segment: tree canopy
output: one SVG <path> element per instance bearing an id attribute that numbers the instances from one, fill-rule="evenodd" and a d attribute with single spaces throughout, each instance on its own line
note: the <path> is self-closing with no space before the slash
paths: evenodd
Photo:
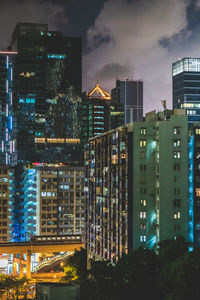
<path id="1" fill-rule="evenodd" d="M 132 299 L 136 299 L 173 300 L 186 300 L 190 299 L 195 300 L 200 299 L 200 285 L 197 284 L 200 277 L 200 250 L 198 249 L 188 253 L 188 244 L 182 237 L 164 241 L 158 245 L 158 250 L 156 253 L 152 250 L 140 248 L 122 256 L 117 262 L 113 263 L 106 260 L 91 260 L 91 267 L 87 271 L 87 254 L 85 249 L 76 250 L 74 254 L 67 259 L 65 272 L 68 277 L 72 276 L 74 281 L 81 285 L 81 299 L 86 300 L 107 300 L 109 299 L 122 300 L 132 295 Z"/>

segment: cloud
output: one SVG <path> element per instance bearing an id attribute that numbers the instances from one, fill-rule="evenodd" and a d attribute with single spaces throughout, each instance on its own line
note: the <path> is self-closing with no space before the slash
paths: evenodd
<path id="1" fill-rule="evenodd" d="M 116 62 L 114 63 L 110 63 L 103 66 L 103 67 L 97 75 L 98 78 L 97 79 L 101 81 L 104 80 L 110 80 L 110 78 L 119 78 L 128 76 L 128 74 L 132 74 L 133 70 L 128 66 L 121 65 L 120 63 Z"/>
<path id="2" fill-rule="evenodd" d="M 96 19 L 93 27 L 88 30 L 87 36 L 89 51 L 84 57 L 84 80 L 83 85 L 88 91 L 94 84 L 95 73 L 101 74 L 101 84 L 106 90 L 115 86 L 115 72 L 119 65 L 119 76 L 126 78 L 143 79 L 144 83 L 144 99 L 145 111 L 161 108 L 160 99 L 167 99 L 168 107 L 171 107 L 171 66 L 172 62 L 185 52 L 179 46 L 179 41 L 183 38 L 182 46 L 185 46 L 185 50 L 189 48 L 189 45 L 184 45 L 184 41 L 188 39 L 187 32 L 187 18 L 186 11 L 188 3 L 183 0 L 153 0 L 149 1 L 143 0 L 138 1 L 114 0 L 109 0 L 105 5 Z"/>
<path id="3" fill-rule="evenodd" d="M 63 23 L 67 24 L 67 19 L 64 13 L 62 5 L 54 3 L 55 4 L 38 0 L 15 0 L 9 1 L 5 0 L 1 0 L 0 17 L 0 33 L 1 39 L 0 44 L 1 50 L 7 47 L 11 40 L 11 34 L 13 31 L 17 22 L 31 22 L 48 23 L 50 30 L 55 30 L 59 28 Z"/>
<path id="4" fill-rule="evenodd" d="M 196 0 L 196 1 L 195 5 L 197 9 L 200 9 L 200 0 Z"/>

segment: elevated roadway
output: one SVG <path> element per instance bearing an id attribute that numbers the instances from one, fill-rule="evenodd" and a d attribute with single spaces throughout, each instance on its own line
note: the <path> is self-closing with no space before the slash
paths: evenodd
<path id="1" fill-rule="evenodd" d="M 24 274 L 23 273 L 23 267 L 24 263 L 23 254 L 26 254 L 26 276 L 31 278 L 31 254 L 34 253 L 42 253 L 40 254 L 59 252 L 70 252 L 75 250 L 75 249 L 79 250 L 80 248 L 84 246 L 81 235 L 69 235 L 67 236 L 36 236 L 32 238 L 30 242 L 8 243 L 0 243 L 0 253 L 13 254 L 13 275 L 16 276 L 17 269 L 16 264 L 17 264 L 16 255 L 19 254 L 19 274 L 21 278 Z"/>

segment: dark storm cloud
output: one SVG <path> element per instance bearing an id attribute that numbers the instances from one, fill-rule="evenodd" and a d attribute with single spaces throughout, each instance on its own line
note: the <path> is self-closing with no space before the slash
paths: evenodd
<path id="1" fill-rule="evenodd" d="M 34 22 L 49 23 L 49 30 L 61 30 L 65 35 L 72 36 L 78 36 L 83 37 L 84 51 L 86 47 L 85 38 L 87 29 L 93 25 L 94 21 L 102 7 L 105 0 L 73 0 L 0 0 L 0 47 L 1 49 L 6 47 L 10 41 L 12 32 L 17 22 Z"/>
<path id="2" fill-rule="evenodd" d="M 36 22 L 49 23 L 49 30 L 60 30 L 66 35 L 83 37 L 84 52 L 83 63 L 83 86 L 85 90 L 90 90 L 94 85 L 94 78 L 99 78 L 103 86 L 108 90 L 114 86 L 116 77 L 127 78 L 132 78 L 134 69 L 134 79 L 144 79 L 144 99 L 145 111 L 155 108 L 161 108 L 160 99 L 167 99 L 169 108 L 171 104 L 171 64 L 180 57 L 187 56 L 200 57 L 200 45 L 199 41 L 200 29 L 200 0 L 110 0 L 0 0 L 0 50 L 4 48 L 9 44 L 13 30 L 17 22 Z M 85 38 L 87 30 L 87 45 Z"/>
<path id="3" fill-rule="evenodd" d="M 172 62 L 183 56 L 195 55 L 200 48 L 199 43 L 188 43 L 191 39 L 191 31 L 188 27 L 188 8 L 191 2 L 182 0 L 153 0 L 149 1 L 145 0 L 136 1 L 114 0 L 110 0 L 105 3 L 103 8 L 96 19 L 94 25 L 88 30 L 87 39 L 90 49 L 89 53 L 84 58 L 84 67 L 86 73 L 83 79 L 86 89 L 90 89 L 94 84 L 95 72 L 101 72 L 101 84 L 107 89 L 113 88 L 115 81 L 115 74 L 107 67 L 117 63 L 127 69 L 127 75 L 123 75 L 122 79 L 130 77 L 130 70 L 134 70 L 134 79 L 144 79 L 144 98 L 145 112 L 155 108 L 161 108 L 160 99 L 167 99 L 168 107 L 171 107 L 171 66 Z M 106 43 L 100 43 L 97 47 L 95 37 L 98 35 L 103 37 L 105 32 L 109 39 Z M 195 3 L 195 9 L 198 9 L 198 4 Z M 109 71 L 106 74 L 105 70 Z"/>
<path id="4" fill-rule="evenodd" d="M 125 79 L 128 75 L 129 77 L 132 76 L 133 78 L 133 69 L 128 66 L 121 65 L 120 63 L 114 62 L 116 63 L 112 63 L 104 65 L 102 69 L 99 72 L 99 78 L 97 78 L 101 81 L 108 80 L 106 79 L 110 80 L 110 78 L 115 78 L 113 79 L 119 78 L 123 78 Z"/>
<path id="5" fill-rule="evenodd" d="M 11 39 L 11 34 L 17 22 L 34 22 L 49 23 L 51 31 L 52 30 L 60 29 L 59 28 L 63 23 L 67 25 L 68 21 L 67 16 L 63 13 L 63 9 L 60 4 L 56 4 L 44 2 L 39 0 L 29 0 L 23 1 L 13 0 L 11 5 L 11 1 L 1 0 L 0 3 L 1 4 L 0 9 L 0 45 L 1 49 L 6 48 L 9 43 Z"/>

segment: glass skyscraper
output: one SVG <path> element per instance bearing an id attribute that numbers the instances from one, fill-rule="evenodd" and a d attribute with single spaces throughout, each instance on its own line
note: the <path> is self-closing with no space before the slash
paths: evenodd
<path id="1" fill-rule="evenodd" d="M 126 79 L 128 80 L 117 80 L 116 82 L 116 86 L 115 88 L 111 90 L 111 93 L 112 99 L 124 105 L 124 124 L 127 124 L 131 122 L 138 122 L 143 120 L 143 82 L 139 80 L 130 80 Z"/>
<path id="2" fill-rule="evenodd" d="M 61 32 L 53 31 L 48 31 L 48 24 L 26 23 L 18 23 L 15 28 L 9 48 L 13 51 L 17 51 L 14 68 L 13 86 L 13 105 L 15 113 L 16 129 L 16 146 L 18 153 L 18 162 L 24 162 L 29 161 L 34 162 L 41 161 L 36 148 L 35 139 L 45 137 L 45 130 L 46 114 L 49 107 L 49 103 L 48 99 L 53 99 L 59 93 L 63 93 L 67 87 L 72 86 L 79 95 L 81 92 L 82 68 L 82 45 L 81 38 L 63 36 Z"/>
<path id="3" fill-rule="evenodd" d="M 172 67 L 173 85 L 173 108 L 182 108 L 186 109 L 188 117 L 189 122 L 200 122 L 200 58 L 183 58 L 173 63 Z"/>
<path id="4" fill-rule="evenodd" d="M 13 96 L 13 88 L 14 68 L 14 64 L 17 52 L 4 51 L 0 51 L 0 126 L 1 130 L 0 131 L 0 164 L 9 165 L 7 164 L 13 165 L 16 160 L 16 154 L 14 125 Z"/>

